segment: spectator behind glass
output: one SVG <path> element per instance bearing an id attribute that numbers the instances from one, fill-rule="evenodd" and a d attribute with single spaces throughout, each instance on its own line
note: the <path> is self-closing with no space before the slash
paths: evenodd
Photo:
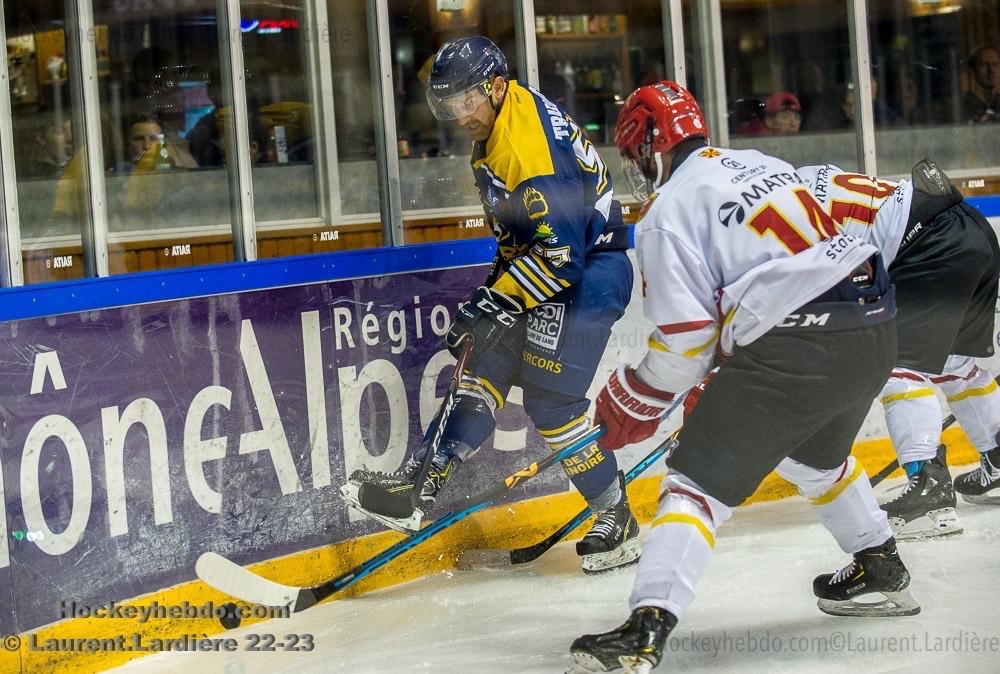
<path id="1" fill-rule="evenodd" d="M 801 112 L 802 108 L 798 98 L 790 92 L 784 91 L 778 91 L 770 95 L 765 102 L 764 134 L 773 135 L 786 135 L 797 134 L 801 128 L 802 118 Z"/>
<path id="2" fill-rule="evenodd" d="M 157 163 L 158 142 L 162 137 L 171 169 L 193 169 L 199 166 L 184 145 L 167 138 L 161 124 L 148 116 L 140 116 L 130 126 L 127 133 L 128 155 L 128 164 L 122 168 L 126 173 L 135 170 L 144 171 L 165 170 L 163 162 Z"/>
<path id="3" fill-rule="evenodd" d="M 855 87 L 853 82 L 848 82 L 842 85 L 842 95 L 839 109 L 826 124 L 826 128 L 835 129 L 846 129 L 853 128 L 855 124 Z M 902 122 L 902 118 L 895 110 L 878 97 L 878 84 L 873 74 L 871 80 L 873 115 L 876 126 L 899 126 Z"/>
<path id="4" fill-rule="evenodd" d="M 730 102 L 727 110 L 730 132 L 733 136 L 751 136 L 761 134 L 765 129 L 763 118 L 764 110 L 764 104 L 757 98 L 737 98 Z"/>
<path id="5" fill-rule="evenodd" d="M 968 65 L 971 77 L 968 91 L 964 94 L 963 105 L 964 119 L 973 124 L 997 122 L 1000 115 L 1000 50 L 993 46 L 982 46 L 970 55 Z"/>
<path id="6" fill-rule="evenodd" d="M 20 117 L 15 120 L 14 131 L 18 141 L 15 145 L 16 153 L 16 170 L 19 179 L 34 178 L 58 178 L 63 172 L 73 152 L 73 138 L 71 121 L 68 116 L 59 117 L 49 112 L 40 112 L 33 115 Z"/>

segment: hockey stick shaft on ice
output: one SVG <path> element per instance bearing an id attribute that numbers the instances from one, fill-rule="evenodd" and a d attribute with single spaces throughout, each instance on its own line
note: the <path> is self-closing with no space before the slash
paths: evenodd
<path id="1" fill-rule="evenodd" d="M 900 467 L 897 457 L 870 478 L 870 482 L 872 487 L 877 485 L 884 480 L 896 470 Z M 942 421 L 942 432 L 952 425 L 956 420 L 955 414 L 950 414 Z M 1000 383 L 1000 375 L 994 381 Z"/>
<path id="2" fill-rule="evenodd" d="M 415 485 L 422 485 L 428 474 L 433 458 L 436 453 L 450 416 L 458 401 L 458 390 L 461 378 L 472 352 L 473 344 L 472 339 L 467 337 L 457 361 L 449 385 L 434 423 L 434 430 L 430 440 L 426 447 L 420 469 L 414 482 Z M 406 518 L 412 516 L 418 505 L 420 488 L 414 488 L 405 493 L 400 494 L 392 493 L 373 484 L 362 484 L 358 491 L 358 502 L 364 509 L 395 518 Z"/>
<path id="3" fill-rule="evenodd" d="M 313 587 L 295 587 L 268 580 L 214 552 L 205 553 L 200 556 L 196 565 L 196 573 L 201 580 L 221 591 L 248 602 L 269 606 L 290 607 L 293 612 L 302 611 L 355 583 L 447 528 L 470 515 L 484 509 L 517 485 L 592 443 L 603 433 L 603 428 L 595 427 L 579 440 L 510 475 L 470 501 L 465 507 L 448 514 L 349 570 Z"/>
<path id="4" fill-rule="evenodd" d="M 541 541 L 528 546 L 508 550 L 509 564 L 514 565 L 529 563 L 539 558 L 569 534 L 585 522 L 592 514 L 591 507 L 587 505 L 561 527 Z M 662 457 L 667 456 L 672 452 L 677 443 L 678 429 L 670 437 L 642 459 L 625 474 L 625 484 L 629 484 Z M 668 418 L 685 397 L 680 395 L 672 404 L 666 413 L 664 419 Z"/>
<path id="5" fill-rule="evenodd" d="M 890 462 L 870 478 L 871 487 L 875 487 L 887 478 L 900 467 L 898 458 L 893 458 Z M 956 418 L 952 413 L 942 421 L 942 432 L 955 422 Z"/>
<path id="6" fill-rule="evenodd" d="M 589 504 L 557 530 L 541 541 L 532 545 L 520 548 L 516 548 L 509 551 L 510 564 L 515 565 L 529 563 L 537 559 L 557 544 L 566 536 L 585 522 L 593 514 Z M 625 485 L 629 484 L 649 467 L 658 461 L 662 457 L 670 454 L 677 443 L 676 432 L 670 437 L 642 459 L 630 470 L 625 475 Z"/>

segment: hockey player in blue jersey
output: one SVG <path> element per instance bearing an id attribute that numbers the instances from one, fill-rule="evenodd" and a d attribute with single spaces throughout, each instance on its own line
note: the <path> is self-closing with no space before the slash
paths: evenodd
<path id="1" fill-rule="evenodd" d="M 473 338 L 473 352 L 458 389 L 458 401 L 446 424 L 425 481 L 413 485 L 437 422 L 433 422 L 419 453 L 394 474 L 356 471 L 343 493 L 350 504 L 361 509 L 350 497 L 351 485 L 372 484 L 394 493 L 418 488 L 423 509 L 430 506 L 446 482 L 495 430 L 494 411 L 503 407 L 511 385 L 522 387 L 525 412 L 554 452 L 590 431 L 588 392 L 614 323 L 621 317 L 630 298 L 633 279 L 619 204 L 613 198 L 610 171 L 584 133 L 562 109 L 540 93 L 509 78 L 506 59 L 495 43 L 478 35 L 447 41 L 435 55 L 426 98 L 436 118 L 455 121 L 474 142 L 471 164 L 489 226 L 498 241 L 498 250 L 490 276 L 460 310 L 446 339 L 456 356 L 465 337 Z M 577 546 L 585 572 L 597 572 L 635 562 L 639 555 L 638 526 L 627 501 L 614 456 L 593 443 L 563 461 L 563 469 L 599 518 Z M 419 526 L 419 519 L 402 522 L 365 510 L 386 524 L 403 530 Z"/>

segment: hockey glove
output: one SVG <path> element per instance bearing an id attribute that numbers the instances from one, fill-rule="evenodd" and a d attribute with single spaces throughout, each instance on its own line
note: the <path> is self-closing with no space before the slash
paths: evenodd
<path id="1" fill-rule="evenodd" d="M 642 382 L 632 369 L 621 366 L 609 377 L 608 382 L 599 394 L 596 401 L 595 423 L 603 423 L 606 431 L 598 443 L 602 449 L 617 450 L 628 444 L 637 443 L 652 436 L 674 397 L 674 394 L 658 390 Z"/>
<path id="2" fill-rule="evenodd" d="M 520 309 L 508 296 L 481 285 L 460 309 L 447 335 L 446 339 L 449 350 L 457 358 L 461 351 L 463 339 L 467 336 L 472 337 L 475 351 L 482 354 L 493 350 L 507 332 L 518 324 L 519 319 L 517 315 Z"/>

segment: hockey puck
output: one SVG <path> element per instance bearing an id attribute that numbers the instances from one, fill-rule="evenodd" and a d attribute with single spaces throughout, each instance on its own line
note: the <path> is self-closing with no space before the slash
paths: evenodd
<path id="1" fill-rule="evenodd" d="M 240 626 L 242 620 L 234 603 L 227 603 L 219 607 L 218 615 L 221 625 L 227 629 L 234 629 Z"/>

